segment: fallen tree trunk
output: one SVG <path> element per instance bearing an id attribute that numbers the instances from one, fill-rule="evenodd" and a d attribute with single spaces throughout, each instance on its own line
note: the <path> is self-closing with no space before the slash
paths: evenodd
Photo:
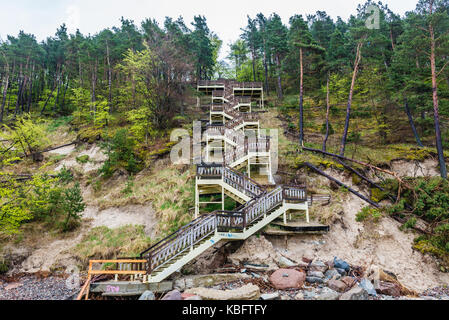
<path id="1" fill-rule="evenodd" d="M 385 173 L 394 177 L 398 182 L 406 187 L 411 190 L 413 190 L 413 188 L 401 179 L 398 175 L 398 174 L 392 171 L 380 168 L 370 164 L 359 161 L 354 159 L 350 159 L 346 157 L 339 155 L 334 154 L 320 150 L 311 148 L 303 147 L 303 150 L 320 153 L 331 157 L 346 161 L 350 161 L 369 168 L 375 170 Z"/>
<path id="2" fill-rule="evenodd" d="M 338 180 L 328 175 L 311 164 L 307 162 L 306 161 L 305 165 L 316 172 L 330 180 L 345 188 L 355 195 L 368 203 L 373 206 L 377 208 L 381 208 L 379 204 L 367 198 L 355 190 Z"/>
<path id="3" fill-rule="evenodd" d="M 398 198 L 390 194 L 390 192 L 376 183 L 365 176 L 355 169 L 346 164 L 345 162 L 339 159 L 338 158 L 338 162 L 348 170 L 352 172 L 365 181 L 374 187 L 382 191 L 383 192 L 387 192 L 388 194 L 387 195 L 390 200 L 395 203 L 399 202 L 398 201 Z M 409 204 L 405 203 L 405 205 L 407 209 L 412 210 L 412 208 Z"/>

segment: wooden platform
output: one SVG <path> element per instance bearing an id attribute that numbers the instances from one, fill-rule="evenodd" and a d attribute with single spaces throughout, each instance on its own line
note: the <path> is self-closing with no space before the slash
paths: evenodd
<path id="1" fill-rule="evenodd" d="M 291 221 L 286 224 L 282 221 L 276 220 L 268 227 L 264 231 L 265 234 L 270 235 L 276 235 L 283 236 L 287 235 L 308 234 L 322 234 L 330 232 L 330 226 L 324 225 L 314 222 L 309 223 L 302 221 Z"/>

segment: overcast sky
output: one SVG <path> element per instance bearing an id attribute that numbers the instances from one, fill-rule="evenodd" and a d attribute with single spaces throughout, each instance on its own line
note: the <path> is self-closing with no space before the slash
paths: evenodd
<path id="1" fill-rule="evenodd" d="M 228 49 L 227 44 L 236 39 L 241 33 L 240 29 L 246 25 L 248 14 L 253 17 L 260 12 L 268 16 L 274 12 L 278 13 L 286 24 L 291 16 L 295 14 L 312 14 L 318 10 L 325 11 L 333 18 L 340 16 L 345 19 L 356 12 L 357 4 L 366 2 L 362 0 L 229 0 L 85 0 L 0 0 L 0 39 L 6 39 L 6 35 L 17 35 L 20 30 L 34 34 L 39 41 L 54 35 L 56 28 L 65 22 L 70 32 L 74 32 L 78 27 L 83 34 L 94 34 L 105 28 L 119 25 L 120 16 L 134 20 L 139 27 L 143 19 L 148 17 L 153 18 L 162 23 L 167 15 L 176 19 L 181 14 L 189 27 L 194 15 L 206 15 L 210 29 L 218 34 L 224 43 L 221 57 L 225 56 Z M 402 15 L 407 11 L 413 10 L 418 0 L 383 0 L 393 11 Z"/>

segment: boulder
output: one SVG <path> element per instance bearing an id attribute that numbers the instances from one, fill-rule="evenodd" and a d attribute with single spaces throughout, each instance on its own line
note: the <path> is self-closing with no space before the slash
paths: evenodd
<path id="1" fill-rule="evenodd" d="M 337 292 L 329 288 L 323 288 L 323 290 L 317 295 L 316 295 L 314 299 L 317 300 L 338 300 L 340 296 L 341 295 Z"/>
<path id="2" fill-rule="evenodd" d="M 140 296 L 139 300 L 148 301 L 156 300 L 154 293 L 151 291 L 146 291 Z"/>
<path id="3" fill-rule="evenodd" d="M 324 274 L 322 272 L 316 271 L 309 271 L 307 274 L 308 277 L 311 277 L 324 278 Z"/>
<path id="4" fill-rule="evenodd" d="M 324 262 L 317 260 L 315 260 L 310 264 L 309 269 L 311 271 L 316 271 L 324 273 L 327 271 L 328 267 Z"/>
<path id="5" fill-rule="evenodd" d="M 296 270 L 288 269 L 279 269 L 272 274 L 269 279 L 273 286 L 278 290 L 294 289 L 298 289 L 302 288 L 306 279 L 305 273 Z"/>
<path id="6" fill-rule="evenodd" d="M 343 277 L 340 280 L 345 283 L 348 288 L 352 288 L 357 282 L 357 280 L 355 278 L 347 276 Z"/>
<path id="7" fill-rule="evenodd" d="M 298 264 L 285 257 L 281 256 L 277 262 L 278 266 L 282 268 L 289 268 L 297 266 Z"/>
<path id="8" fill-rule="evenodd" d="M 231 290 L 222 290 L 202 288 L 195 288 L 187 290 L 185 293 L 189 294 L 193 294 L 198 296 L 205 300 L 221 301 L 234 300 L 258 300 L 260 297 L 260 288 L 253 284 L 249 284 L 244 286 L 237 289 Z"/>
<path id="9" fill-rule="evenodd" d="M 364 288 L 357 286 L 347 292 L 342 295 L 339 300 L 367 300 L 369 299 L 369 295 L 367 291 Z"/>
<path id="10" fill-rule="evenodd" d="M 349 272 L 350 270 L 350 266 L 346 261 L 339 259 L 336 256 L 334 259 L 334 267 L 336 268 L 346 270 L 344 271 Z"/>
<path id="11" fill-rule="evenodd" d="M 338 292 L 344 292 L 347 288 L 347 286 L 343 281 L 339 280 L 329 280 L 327 284 L 327 285 L 329 288 Z"/>
<path id="12" fill-rule="evenodd" d="M 327 271 L 326 271 L 325 275 L 325 279 L 329 280 L 332 279 L 339 280 L 341 277 L 340 273 L 335 269 L 331 269 Z"/>
<path id="13" fill-rule="evenodd" d="M 182 300 L 181 292 L 177 290 L 174 290 L 169 292 L 160 300 Z"/>
<path id="14" fill-rule="evenodd" d="M 279 300 L 280 298 L 280 296 L 278 292 L 274 292 L 276 293 L 264 294 L 261 295 L 261 300 L 269 301 L 272 300 Z"/>
<path id="15" fill-rule="evenodd" d="M 269 270 L 274 270 L 278 269 L 277 262 L 279 259 L 279 255 L 274 248 L 272 243 L 263 236 L 258 237 L 252 236 L 244 242 L 242 246 L 234 253 L 228 256 L 228 261 L 234 265 L 243 265 L 249 263 L 259 265 L 267 265 L 269 268 Z"/>
<path id="16" fill-rule="evenodd" d="M 336 271 L 342 276 L 346 276 L 347 274 L 347 272 L 343 269 L 339 268 L 335 268 Z"/>
<path id="17" fill-rule="evenodd" d="M 399 285 L 395 283 L 382 281 L 376 281 L 376 283 L 375 288 L 377 293 L 389 296 L 398 297 L 401 295 L 401 289 Z"/>
<path id="18" fill-rule="evenodd" d="M 376 290 L 375 290 L 374 286 L 369 279 L 365 278 L 360 282 L 359 286 L 366 290 L 367 291 L 369 295 L 373 296 L 377 296 Z"/>
<path id="19" fill-rule="evenodd" d="M 185 292 L 181 294 L 182 299 L 185 300 L 187 299 L 195 296 L 195 294 L 187 293 L 185 293 Z"/>
<path id="20" fill-rule="evenodd" d="M 315 277 L 306 277 L 306 281 L 309 283 L 314 284 L 320 284 L 324 283 L 324 279 L 323 278 Z"/>

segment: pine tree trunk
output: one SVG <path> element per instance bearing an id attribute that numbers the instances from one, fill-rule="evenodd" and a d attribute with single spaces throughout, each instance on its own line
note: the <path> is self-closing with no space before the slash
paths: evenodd
<path id="1" fill-rule="evenodd" d="M 109 112 L 112 113 L 112 75 L 110 59 L 110 52 L 108 42 L 106 41 L 107 56 L 108 72 L 108 96 L 109 108 Z"/>
<path id="2" fill-rule="evenodd" d="M 264 50 L 264 68 L 265 78 L 265 82 L 266 92 L 268 96 L 270 94 L 268 78 L 268 67 L 266 53 Z"/>
<path id="3" fill-rule="evenodd" d="M 278 92 L 278 96 L 279 100 L 282 100 L 283 98 L 282 83 L 281 76 L 281 72 L 280 59 L 279 54 L 276 54 L 277 73 L 277 78 Z"/>
<path id="4" fill-rule="evenodd" d="M 299 108 L 300 120 L 299 124 L 300 132 L 299 142 L 300 146 L 304 146 L 304 121 L 303 96 L 303 74 L 304 76 L 303 69 L 303 50 L 304 49 L 300 48 L 300 89 Z"/>
<path id="5" fill-rule="evenodd" d="M 64 89 L 61 110 L 64 110 L 65 108 L 65 102 L 66 94 L 68 89 L 69 83 L 69 79 L 67 76 L 66 80 L 66 84 Z"/>
<path id="6" fill-rule="evenodd" d="M 53 112 L 56 112 L 57 107 L 59 100 L 60 91 L 61 85 L 61 81 L 60 79 L 62 75 L 58 75 L 57 78 L 56 83 L 57 81 L 57 93 L 53 109 Z"/>
<path id="7" fill-rule="evenodd" d="M 5 83 L 3 88 L 2 101 L 0 111 L 0 123 L 3 122 L 5 105 L 6 103 L 7 94 L 9 83 L 9 72 L 7 72 L 4 82 Z"/>
<path id="8" fill-rule="evenodd" d="M 352 80 L 349 95 L 347 107 L 346 117 L 344 131 L 341 144 L 340 156 L 344 156 L 346 145 L 347 138 L 349 127 L 351 108 L 353 96 L 354 88 L 358 70 L 359 65 L 361 58 L 361 50 L 363 45 L 363 41 L 360 41 L 357 47 L 357 50 L 354 68 Z"/>
<path id="9" fill-rule="evenodd" d="M 409 121 L 411 127 L 417 143 L 420 147 L 423 147 L 423 145 L 420 139 L 414 123 L 413 117 L 409 108 L 408 102 L 406 97 L 405 102 L 405 110 L 407 114 Z"/>
<path id="10" fill-rule="evenodd" d="M 330 78 L 330 74 L 328 73 L 327 77 L 326 94 L 327 92 L 326 100 L 326 104 L 327 108 L 326 113 L 326 132 L 325 137 L 323 143 L 323 151 L 326 152 L 327 146 L 327 142 L 329 137 L 330 131 L 329 121 L 330 107 L 330 93 L 329 88 Z"/>
<path id="11" fill-rule="evenodd" d="M 443 179 L 447 179 L 447 170 L 445 161 L 443 148 L 440 128 L 439 111 L 438 91 L 437 82 L 437 77 L 435 57 L 435 48 L 436 44 L 434 31 L 433 27 L 432 22 L 430 22 L 429 29 L 431 41 L 431 53 L 430 57 L 431 61 L 432 84 L 434 115 L 436 142 L 437 149 L 441 176 Z M 432 8 L 433 2 L 431 2 L 430 12 L 432 15 Z"/>

